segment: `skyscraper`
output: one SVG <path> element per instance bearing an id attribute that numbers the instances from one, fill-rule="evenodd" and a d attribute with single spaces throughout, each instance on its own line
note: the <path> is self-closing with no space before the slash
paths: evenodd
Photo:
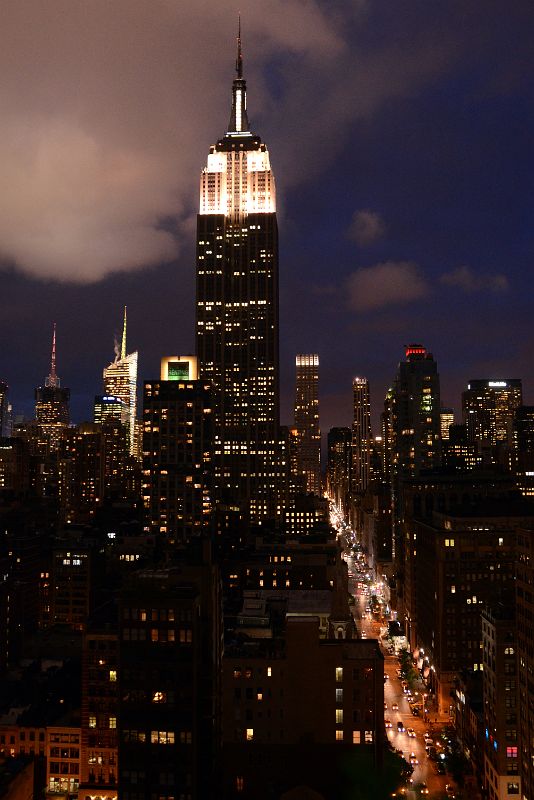
<path id="1" fill-rule="evenodd" d="M 298 473 L 304 475 L 306 479 L 306 491 L 317 495 L 321 494 L 321 483 L 320 460 L 321 440 L 319 424 L 319 406 L 318 393 L 319 371 L 319 356 L 315 354 L 298 354 L 296 358 L 296 392 L 294 421 L 297 432 L 297 467 Z"/>
<path id="2" fill-rule="evenodd" d="M 0 380 L 0 436 L 9 436 L 10 432 L 7 430 L 8 424 L 8 402 L 7 398 L 8 392 L 8 384 Z"/>
<path id="3" fill-rule="evenodd" d="M 54 322 L 53 331 L 50 374 L 45 380 L 45 385 L 37 388 L 35 392 L 36 405 L 35 410 L 36 419 L 45 435 L 49 437 L 51 451 L 57 451 L 64 431 L 68 427 L 70 419 L 69 410 L 70 390 L 66 388 L 60 388 L 60 381 L 56 371 L 56 326 Z"/>
<path id="4" fill-rule="evenodd" d="M 200 377 L 213 385 L 215 500 L 239 504 L 256 522 L 274 513 L 278 502 L 280 478 L 279 454 L 278 243 L 274 178 L 266 145 L 249 129 L 240 35 L 238 38 L 236 76 L 233 82 L 231 115 L 227 132 L 210 150 L 200 181 L 200 209 L 197 220 L 197 293 L 196 338 Z"/>
<path id="5" fill-rule="evenodd" d="M 515 411 L 522 403 L 522 385 L 520 379 L 493 380 L 483 379 L 476 379 L 469 382 L 467 390 L 462 394 L 462 407 L 469 441 L 476 441 L 494 447 L 501 445 L 511 448 L 513 444 L 513 424 Z"/>
<path id="6" fill-rule="evenodd" d="M 352 491 L 354 496 L 364 494 L 368 486 L 370 478 L 370 463 L 372 446 L 370 400 L 369 381 L 365 378 L 356 376 L 353 380 L 353 415 L 352 438 Z"/>
<path id="7" fill-rule="evenodd" d="M 401 529 L 403 515 L 402 481 L 408 479 L 418 477 L 423 470 L 430 470 L 440 465 L 441 453 L 440 385 L 437 365 L 432 355 L 421 344 L 411 344 L 405 347 L 406 360 L 400 362 L 393 384 L 386 397 L 384 419 L 385 451 L 391 461 L 386 472 L 389 477 L 391 487 L 392 515 L 392 552 L 397 571 L 399 608 L 402 608 L 402 587 L 404 563 L 404 541 Z"/>
<path id="8" fill-rule="evenodd" d="M 130 453 L 134 455 L 135 442 L 136 398 L 137 371 L 138 355 L 137 351 L 127 355 L 126 339 L 127 327 L 127 310 L 125 305 L 124 310 L 123 332 L 120 351 L 116 344 L 115 360 L 103 370 L 103 390 L 105 395 L 111 395 L 119 398 L 125 403 L 127 410 L 127 427 Z"/>
<path id="9" fill-rule="evenodd" d="M 110 420 L 118 421 L 127 426 L 129 415 L 129 410 L 125 402 L 119 397 L 112 395 L 96 395 L 94 402 L 94 422 L 98 424 Z"/>
<path id="10" fill-rule="evenodd" d="M 449 429 L 451 425 L 454 425 L 454 410 L 451 408 L 442 407 L 440 410 L 441 439 L 444 441 L 448 440 L 450 435 Z"/>
<path id="11" fill-rule="evenodd" d="M 406 361 L 400 361 L 394 383 L 391 398 L 392 430 L 393 440 L 392 445 L 393 475 L 399 477 L 417 477 L 421 470 L 436 468 L 440 462 L 440 435 L 441 431 L 439 374 L 432 354 L 419 344 L 412 344 L 406 347 Z"/>
<path id="12" fill-rule="evenodd" d="M 196 380 L 186 375 L 183 380 L 176 376 L 183 373 L 171 366 L 179 363 L 180 369 L 192 366 L 196 369 L 195 359 L 187 360 L 174 358 L 162 359 L 161 380 L 145 381 L 143 404 L 143 499 L 145 511 L 145 531 L 162 535 L 171 543 L 182 543 L 206 533 L 211 520 L 211 494 L 212 414 L 210 385 L 205 381 Z"/>
<path id="13" fill-rule="evenodd" d="M 343 514 L 347 515 L 349 510 L 350 488 L 352 468 L 352 433 L 349 427 L 334 427 L 328 432 L 327 443 L 327 468 L 326 473 L 327 491 L 330 499 L 341 509 Z"/>

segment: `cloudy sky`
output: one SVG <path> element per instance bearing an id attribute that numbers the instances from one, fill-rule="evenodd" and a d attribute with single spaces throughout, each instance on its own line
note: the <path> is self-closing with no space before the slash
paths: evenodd
<path id="1" fill-rule="evenodd" d="M 14 408 L 32 415 L 33 390 L 47 375 L 52 320 L 58 324 L 58 370 L 64 385 L 71 388 L 74 421 L 90 417 L 92 395 L 101 390 L 101 369 L 113 356 L 113 335 L 120 330 L 122 305 L 129 308 L 129 348 L 140 350 L 140 378 L 157 376 L 161 354 L 191 352 L 194 347 L 194 237 L 199 175 L 210 145 L 226 131 L 233 71 L 237 10 L 241 10 L 249 115 L 253 129 L 267 142 L 277 182 L 280 224 L 282 421 L 291 421 L 295 352 L 320 353 L 322 428 L 350 423 L 351 377 L 365 374 L 370 380 L 375 417 L 407 342 L 423 342 L 434 354 L 440 367 L 443 403 L 459 408 L 460 393 L 470 377 L 523 377 L 525 402 L 534 403 L 533 345 L 534 171 L 534 9 L 531 0 L 442 0 L 225 0 L 3 0 L 0 40 L 0 375 L 9 385 Z"/>

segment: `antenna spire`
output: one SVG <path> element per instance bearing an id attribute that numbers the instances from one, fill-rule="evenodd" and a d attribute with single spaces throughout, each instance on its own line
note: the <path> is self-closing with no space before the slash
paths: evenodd
<path id="1" fill-rule="evenodd" d="M 228 129 L 228 133 L 232 135 L 241 135 L 250 136 L 249 126 L 246 107 L 246 82 L 243 76 L 243 57 L 241 43 L 241 18 L 239 14 L 238 21 L 237 54 L 235 65 L 236 75 L 233 81 L 232 94 L 232 106 L 230 120 Z"/>
<path id="2" fill-rule="evenodd" d="M 45 381 L 45 386 L 48 387 L 56 388 L 60 386 L 60 380 L 57 375 L 56 370 L 56 324 L 54 321 L 53 326 L 52 348 L 51 353 L 51 366 L 50 373 Z"/>
<path id="3" fill-rule="evenodd" d="M 126 346 L 127 322 L 127 307 L 125 304 L 124 309 L 123 332 L 122 336 L 121 349 L 121 359 L 126 358 L 127 352 Z"/>
<path id="4" fill-rule="evenodd" d="M 240 79 L 243 77 L 243 62 L 241 42 L 241 17 L 239 12 L 238 19 L 238 26 L 237 47 L 236 70 L 237 78 Z"/>

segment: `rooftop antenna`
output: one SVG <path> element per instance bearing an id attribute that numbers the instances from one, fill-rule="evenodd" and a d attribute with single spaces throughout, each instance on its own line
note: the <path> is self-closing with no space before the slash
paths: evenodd
<path id="1" fill-rule="evenodd" d="M 121 360 L 126 358 L 127 353 L 126 344 L 127 322 L 127 307 L 125 304 L 124 309 L 123 332 L 122 336 L 121 349 Z"/>
<path id="2" fill-rule="evenodd" d="M 239 12 L 238 19 L 238 26 L 237 47 L 236 70 L 237 78 L 240 79 L 243 77 L 243 61 L 241 43 L 241 17 Z"/>
<path id="3" fill-rule="evenodd" d="M 58 388 L 60 385 L 60 380 L 57 375 L 56 370 L 56 324 L 54 321 L 53 326 L 53 336 L 52 340 L 51 361 L 51 366 L 50 373 L 45 380 L 45 387 Z"/>

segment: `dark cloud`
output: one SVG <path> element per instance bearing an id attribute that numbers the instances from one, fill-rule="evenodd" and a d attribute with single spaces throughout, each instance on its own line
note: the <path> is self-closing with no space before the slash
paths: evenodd
<path id="1" fill-rule="evenodd" d="M 371 210 L 359 210 L 354 212 L 351 224 L 349 228 L 349 236 L 356 241 L 359 246 L 368 246 L 382 239 L 386 231 L 386 227 L 384 221 L 379 213 Z"/>
<path id="2" fill-rule="evenodd" d="M 371 311 L 392 305 L 400 305 L 424 298 L 430 293 L 430 286 L 419 268 L 413 261 L 389 261 L 369 267 L 360 268 L 350 275 L 347 281 L 348 301 L 350 308 L 356 311 Z"/>
<path id="3" fill-rule="evenodd" d="M 461 266 L 447 273 L 443 274 L 440 278 L 440 282 L 446 286 L 457 287 L 468 293 L 485 290 L 498 293 L 509 290 L 509 282 L 507 278 L 504 274 L 489 274 L 475 273 L 472 269 L 467 266 Z"/>

